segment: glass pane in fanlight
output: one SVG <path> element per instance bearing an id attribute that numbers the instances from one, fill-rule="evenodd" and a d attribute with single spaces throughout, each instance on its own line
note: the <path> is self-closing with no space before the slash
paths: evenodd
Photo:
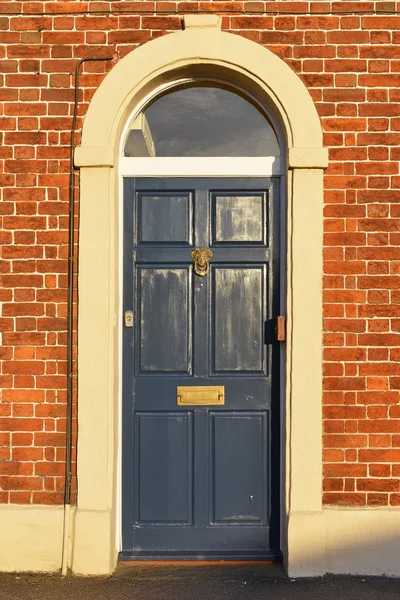
<path id="1" fill-rule="evenodd" d="M 253 104 L 237 93 L 216 87 L 191 87 L 171 92 L 157 99 L 130 124 L 124 151 L 125 156 L 187 157 L 280 156 L 280 149 L 275 132 L 264 114 Z"/>

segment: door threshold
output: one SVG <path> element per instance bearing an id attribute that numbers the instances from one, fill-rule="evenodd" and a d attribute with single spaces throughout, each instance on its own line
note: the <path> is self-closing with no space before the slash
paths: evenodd
<path id="1" fill-rule="evenodd" d="M 113 576 L 120 578 L 139 580 L 203 580 L 214 579 L 247 580 L 275 579 L 288 578 L 282 562 L 270 560 L 246 561 L 223 560 L 189 561 L 191 560 L 176 561 L 138 561 L 133 560 L 119 562 Z"/>
<path id="2" fill-rule="evenodd" d="M 273 564 L 282 562 L 282 553 L 278 550 L 273 550 L 261 552 L 253 551 L 221 552 L 205 551 L 197 553 L 192 551 L 188 552 L 169 552 L 161 553 L 145 551 L 126 550 L 119 553 L 118 562 L 122 564 L 128 563 L 131 564 L 168 564 L 172 565 L 197 564 L 216 564 L 220 565 L 225 564 Z"/>
<path id="3" fill-rule="evenodd" d="M 223 560 L 225 559 L 217 560 L 160 560 L 147 560 L 144 559 L 140 560 L 120 560 L 118 564 L 129 566 L 176 566 L 180 567 L 185 566 L 191 566 L 198 567 L 207 566 L 252 565 L 266 565 L 281 564 L 281 561 L 277 560 Z"/>

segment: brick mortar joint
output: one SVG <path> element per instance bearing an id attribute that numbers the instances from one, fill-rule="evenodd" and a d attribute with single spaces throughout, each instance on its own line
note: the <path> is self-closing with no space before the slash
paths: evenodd
<path id="1" fill-rule="evenodd" d="M 375 4 L 375 8 L 367 8 L 356 10 L 354 7 L 348 10 L 337 7 L 333 7 L 329 10 L 320 10 L 316 11 L 308 10 L 299 11 L 294 9 L 288 10 L 253 9 L 243 7 L 239 9 L 229 8 L 224 9 L 219 6 L 218 9 L 210 10 L 197 8 L 192 10 L 179 8 L 179 1 L 175 2 L 176 5 L 175 10 L 173 8 L 163 9 L 141 9 L 138 7 L 131 9 L 121 9 L 115 8 L 95 10 L 88 9 L 84 10 L 46 11 L 31 12 L 13 11 L 8 11 L 1 14 L 2 19 L 16 16 L 29 18 L 34 17 L 47 17 L 70 16 L 116 16 L 120 15 L 173 16 L 178 16 L 182 17 L 186 14 L 227 14 L 247 16 L 265 15 L 276 16 L 307 16 L 374 15 L 378 16 L 391 15 L 396 15 L 400 13 L 400 9 L 395 2 L 388 0 L 381 0 L 376 2 L 370 2 L 370 4 Z M 286 1 L 283 0 L 275 4 L 286 6 Z M 211 1 L 207 2 L 212 5 Z"/>

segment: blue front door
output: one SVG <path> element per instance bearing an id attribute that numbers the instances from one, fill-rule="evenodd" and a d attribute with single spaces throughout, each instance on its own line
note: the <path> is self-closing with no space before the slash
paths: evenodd
<path id="1" fill-rule="evenodd" d="M 272 322 L 279 308 L 278 251 L 279 180 L 273 179 L 140 179 L 126 178 L 124 190 L 124 311 L 133 311 L 133 323 L 128 312 L 124 325 L 123 434 L 123 551 L 120 558 L 233 559 L 239 560 L 279 557 L 279 377 L 278 373 L 279 348 L 274 339 Z M 192 256 L 197 247 L 203 250 Z"/>

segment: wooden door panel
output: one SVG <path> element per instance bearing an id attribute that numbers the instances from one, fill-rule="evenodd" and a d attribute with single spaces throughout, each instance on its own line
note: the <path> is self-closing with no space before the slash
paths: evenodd
<path id="1" fill-rule="evenodd" d="M 263 329 L 263 325 L 266 319 L 266 304 L 265 300 L 266 286 L 266 265 L 254 266 L 250 267 L 246 266 L 215 266 L 212 271 L 213 283 L 212 287 L 213 303 L 211 348 L 213 357 L 213 370 L 214 374 L 231 372 L 237 374 L 243 373 L 266 374 L 266 362 Z"/>
<path id="2" fill-rule="evenodd" d="M 154 243 L 191 245 L 193 234 L 193 193 L 189 191 L 187 192 L 168 192 L 155 194 L 154 192 L 142 192 L 138 194 L 137 202 L 138 218 L 138 243 Z"/>
<path id="3" fill-rule="evenodd" d="M 267 490 L 268 471 L 265 467 L 267 463 L 268 433 L 267 412 L 246 412 L 238 413 L 226 412 L 220 413 L 216 412 L 211 414 L 212 447 L 211 458 L 213 463 L 212 474 L 213 522 L 229 524 L 266 523 L 268 513 Z"/>
<path id="4" fill-rule="evenodd" d="M 190 271 L 187 267 L 179 268 L 171 268 L 163 266 L 138 268 L 137 290 L 139 349 L 139 373 L 160 373 L 164 372 L 191 373 L 192 355 L 192 301 L 191 286 L 192 276 Z"/>
<path id="5" fill-rule="evenodd" d="M 137 507 L 136 522 L 150 524 L 192 524 L 193 492 L 193 424 L 192 413 L 158 413 L 136 413 L 136 460 L 138 477 L 137 482 Z"/>
<path id="6" fill-rule="evenodd" d="M 225 243 L 246 242 L 261 245 L 265 245 L 267 240 L 267 227 L 268 225 L 266 216 L 267 212 L 267 192 L 262 192 L 250 195 L 248 191 L 239 193 L 234 191 L 229 192 L 225 191 L 223 195 L 219 192 L 213 192 L 211 196 L 212 208 L 214 216 L 213 221 L 213 243 L 218 244 Z"/>

